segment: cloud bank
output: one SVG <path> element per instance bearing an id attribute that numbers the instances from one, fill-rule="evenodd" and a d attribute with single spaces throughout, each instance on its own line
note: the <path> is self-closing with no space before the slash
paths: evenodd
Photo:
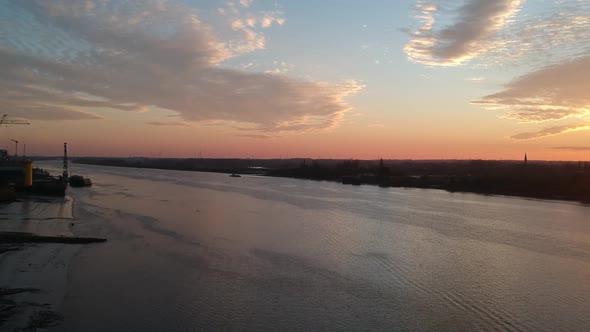
<path id="1" fill-rule="evenodd" d="M 470 62 L 478 66 L 487 67 L 501 65 L 525 66 L 530 71 L 517 77 L 498 92 L 470 101 L 489 110 L 502 111 L 503 117 L 523 123 L 536 123 L 562 121 L 559 125 L 550 126 L 534 132 L 527 132 L 510 136 L 515 139 L 530 139 L 551 136 L 576 130 L 586 130 L 588 126 L 578 124 L 590 115 L 590 98 L 587 93 L 590 88 L 590 32 L 590 2 L 575 0 L 570 1 L 530 2 L 526 10 L 535 11 L 533 16 L 526 12 L 519 14 L 526 0 L 466 0 L 454 8 L 450 1 L 434 0 L 418 0 L 416 7 L 418 14 L 415 18 L 422 23 L 421 27 L 410 33 L 411 40 L 403 48 L 411 61 L 431 66 L 450 66 L 463 65 Z"/>
<path id="2" fill-rule="evenodd" d="M 511 136 L 512 139 L 520 140 L 524 140 L 541 138 L 545 137 L 558 135 L 564 133 L 590 129 L 590 123 L 585 123 L 583 124 L 563 125 L 559 126 L 549 127 L 544 128 L 538 131 L 521 133 Z"/>
<path id="3" fill-rule="evenodd" d="M 507 117 L 524 122 L 541 122 L 551 120 L 558 120 L 570 117 L 585 117 L 590 111 L 590 74 L 590 54 L 560 64 L 547 66 L 524 75 L 505 85 L 504 90 L 473 101 L 473 103 L 483 105 L 495 109 L 507 109 Z"/>
<path id="4" fill-rule="evenodd" d="M 343 99 L 361 90 L 363 86 L 352 80 L 334 84 L 296 80 L 284 76 L 244 72 L 223 67 L 223 61 L 265 47 L 264 29 L 284 24 L 285 20 L 277 12 L 247 13 L 250 1 L 231 2 L 217 9 L 216 23 L 206 23 L 192 10 L 176 3 L 161 0 L 122 2 L 99 0 L 82 2 L 74 0 L 40 1 L 25 0 L 10 2 L 4 6 L 15 14 L 0 23 L 0 28 L 8 33 L 0 36 L 0 65 L 4 69 L 0 75 L 0 111 L 32 119 L 100 119 L 100 109 L 113 109 L 125 111 L 139 111 L 149 108 L 175 111 L 186 121 L 225 121 L 239 124 L 244 130 L 267 133 L 288 133 L 329 128 L 337 125 L 345 113 L 351 108 Z"/>

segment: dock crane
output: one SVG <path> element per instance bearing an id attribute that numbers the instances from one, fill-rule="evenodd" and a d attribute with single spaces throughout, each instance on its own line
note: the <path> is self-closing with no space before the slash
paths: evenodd
<path id="1" fill-rule="evenodd" d="M 31 124 L 28 121 L 24 120 L 8 120 L 5 118 L 9 115 L 5 114 L 4 114 L 0 120 L 0 127 L 3 125 L 13 124 L 22 125 L 27 125 Z M 11 141 L 15 142 L 15 159 L 18 155 L 18 143 L 20 142 L 14 139 L 11 139 Z"/>
<path id="2" fill-rule="evenodd" d="M 4 114 L 0 120 L 0 127 L 3 125 L 13 124 L 18 125 L 27 125 L 31 124 L 27 121 L 25 120 L 8 120 L 5 118 L 9 115 L 5 114 Z"/>

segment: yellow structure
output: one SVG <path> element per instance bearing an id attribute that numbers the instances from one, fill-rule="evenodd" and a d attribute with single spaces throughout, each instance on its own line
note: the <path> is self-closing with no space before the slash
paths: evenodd
<path id="1" fill-rule="evenodd" d="M 33 175 L 33 162 L 31 161 L 26 161 L 25 164 L 24 169 L 23 169 L 25 177 L 24 178 L 24 185 L 27 187 L 32 187 Z"/>

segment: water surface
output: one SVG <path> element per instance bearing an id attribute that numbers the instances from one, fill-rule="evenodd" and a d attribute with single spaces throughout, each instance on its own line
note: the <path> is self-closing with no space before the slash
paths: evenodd
<path id="1" fill-rule="evenodd" d="M 63 307 L 65 318 L 62 330 L 99 331 L 187 331 L 210 330 L 284 331 L 317 330 L 342 331 L 376 330 L 387 331 L 475 330 L 488 331 L 590 331 L 590 207 L 573 203 L 454 193 L 435 190 L 383 188 L 279 178 L 251 177 L 232 178 L 222 174 L 73 165 L 74 172 L 93 178 L 94 187 L 68 189 L 75 202 L 75 232 L 83 235 L 106 236 L 109 242 L 85 247 L 73 262 L 69 276 L 69 287 Z M 58 163 L 44 165 L 58 169 Z"/>

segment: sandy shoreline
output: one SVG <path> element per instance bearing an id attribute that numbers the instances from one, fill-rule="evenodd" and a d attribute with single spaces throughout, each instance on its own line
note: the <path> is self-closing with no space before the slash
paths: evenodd
<path id="1" fill-rule="evenodd" d="M 27 243 L 23 244 L 7 243 L 0 243 L 0 331 L 37 331 L 51 328 L 59 324 L 63 319 L 59 311 L 66 291 L 68 270 L 72 259 L 83 245 L 52 243 Z M 37 235 L 60 236 L 72 236 L 71 227 L 74 221 L 73 214 L 73 200 L 70 196 L 63 198 L 34 198 L 11 203 L 0 206 L 0 232 L 29 232 Z"/>

